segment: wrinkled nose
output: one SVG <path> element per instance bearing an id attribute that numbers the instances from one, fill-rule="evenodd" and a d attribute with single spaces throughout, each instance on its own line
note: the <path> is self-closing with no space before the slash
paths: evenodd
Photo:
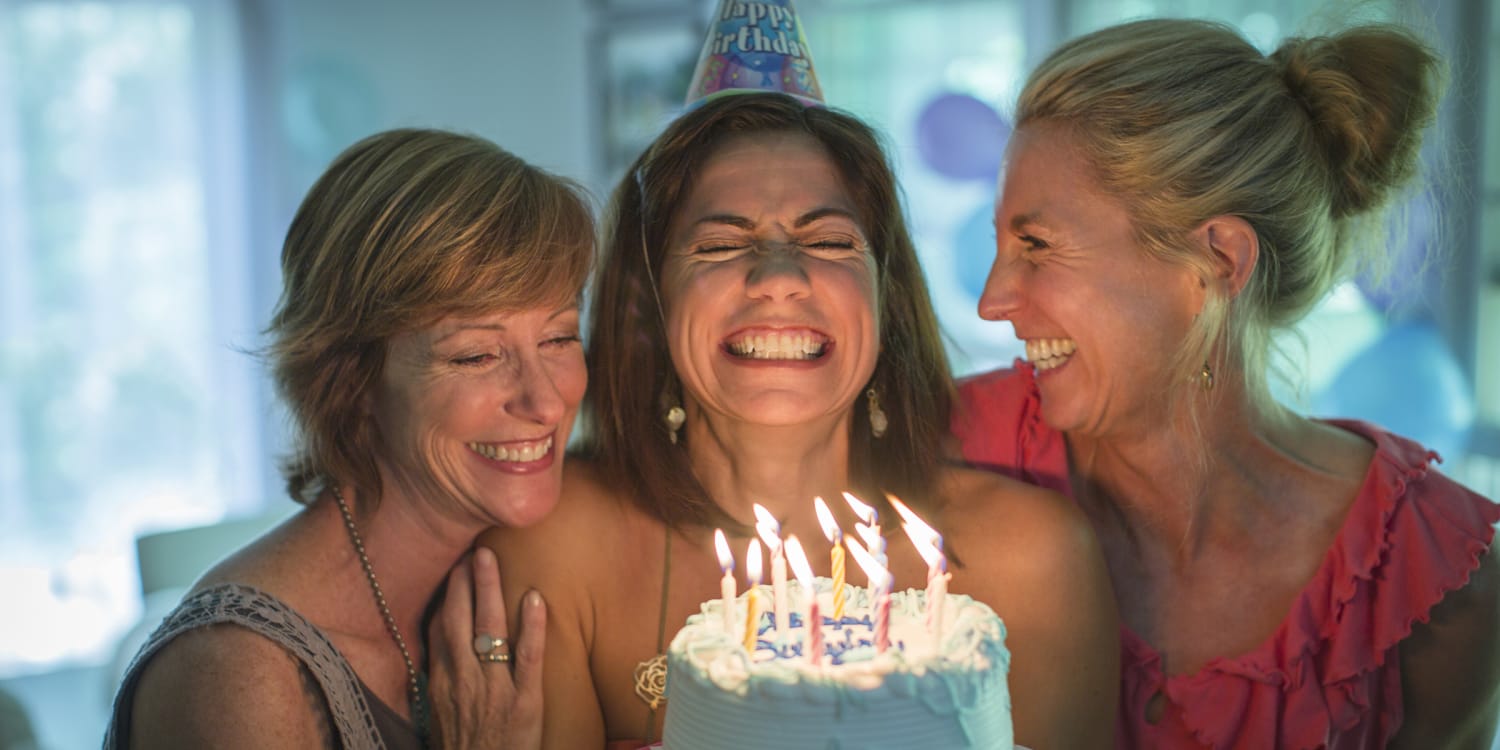
<path id="1" fill-rule="evenodd" d="M 753 298 L 772 300 L 798 299 L 806 297 L 810 292 L 810 280 L 803 263 L 803 256 L 796 248 L 778 245 L 759 248 L 753 255 L 752 262 L 746 280 L 747 294 Z"/>

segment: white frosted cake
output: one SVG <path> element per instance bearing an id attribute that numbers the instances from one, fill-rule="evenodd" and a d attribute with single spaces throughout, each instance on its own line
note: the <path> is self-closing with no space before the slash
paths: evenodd
<path id="1" fill-rule="evenodd" d="M 702 750 L 754 748 L 871 750 L 925 748 L 978 748 L 1002 750 L 1014 747 L 1007 676 L 1009 659 L 1003 623 L 989 607 L 964 595 L 945 596 L 940 639 L 934 639 L 927 623 L 926 592 L 913 590 L 891 594 L 888 622 L 888 647 L 877 652 L 873 605 L 865 588 L 846 585 L 844 617 L 833 620 L 832 581 L 821 577 L 816 581 L 822 634 L 822 658 L 811 659 L 801 590 L 795 580 L 788 584 L 793 613 L 789 628 L 779 637 L 769 611 L 757 618 L 754 651 L 746 649 L 747 592 L 738 595 L 731 618 L 724 618 L 722 600 L 706 602 L 674 638 L 668 651 L 667 700 L 663 745 L 666 750 Z M 772 587 L 761 585 L 757 598 L 769 608 Z"/>

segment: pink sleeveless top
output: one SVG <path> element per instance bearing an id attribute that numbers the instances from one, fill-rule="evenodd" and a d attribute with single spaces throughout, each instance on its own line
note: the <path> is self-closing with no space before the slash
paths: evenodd
<path id="1" fill-rule="evenodd" d="M 1121 628 L 1122 681 L 1115 745 L 1124 748 L 1214 748 L 1352 749 L 1383 748 L 1401 725 L 1403 713 L 1398 645 L 1448 592 L 1463 587 L 1492 540 L 1500 507 L 1428 467 L 1438 456 L 1415 443 L 1360 421 L 1328 421 L 1375 443 L 1376 451 L 1361 489 L 1322 564 L 1294 602 L 1291 612 L 1270 638 L 1247 654 L 1213 660 L 1195 674 L 1165 675 L 1158 652 L 1127 628 Z M 960 382 L 960 405 L 953 427 L 969 463 L 1071 495 L 1063 435 L 1046 427 L 1040 416 L 1040 399 L 1030 366 L 1018 360 L 1016 369 L 982 373 Z M 1154 725 L 1145 719 L 1147 703 L 1159 692 L 1167 699 L 1166 709 Z"/>

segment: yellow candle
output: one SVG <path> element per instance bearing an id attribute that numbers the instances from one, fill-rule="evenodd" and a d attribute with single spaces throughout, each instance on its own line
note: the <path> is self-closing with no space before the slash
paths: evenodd
<path id="1" fill-rule="evenodd" d="M 833 590 L 832 594 L 833 616 L 836 621 L 842 619 L 844 613 L 846 596 L 844 591 L 846 574 L 845 565 L 845 554 L 841 540 L 833 546 L 831 552 L 832 578 Z"/>
<path id="2" fill-rule="evenodd" d="M 845 553 L 842 542 L 842 532 L 827 505 L 821 497 L 814 497 L 815 511 L 825 536 L 831 543 L 831 566 L 833 617 L 838 622 L 843 616 L 845 605 L 845 594 L 844 589 L 846 577 L 845 564 Z"/>
<path id="3" fill-rule="evenodd" d="M 760 610 L 758 587 L 761 579 L 762 569 L 761 545 L 758 539 L 751 538 L 746 556 L 746 573 L 748 586 L 747 597 L 747 609 L 743 641 L 744 647 L 753 659 L 756 643 Z"/>
<path id="4" fill-rule="evenodd" d="M 753 656 L 756 646 L 759 616 L 760 611 L 758 587 L 751 587 L 747 593 L 747 611 L 744 635 L 744 648 Z"/>

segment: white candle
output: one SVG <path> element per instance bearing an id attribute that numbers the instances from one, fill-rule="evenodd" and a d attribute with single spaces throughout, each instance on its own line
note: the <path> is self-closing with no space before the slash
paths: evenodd
<path id="1" fill-rule="evenodd" d="M 786 558 L 798 580 L 804 595 L 807 614 L 806 619 L 807 638 L 805 648 L 805 655 L 812 664 L 817 665 L 821 664 L 823 648 L 823 634 L 814 576 L 802 547 L 795 535 L 789 535 L 785 542 Z"/>
<path id="2" fill-rule="evenodd" d="M 756 527 L 761 538 L 770 550 L 773 594 L 774 620 L 778 638 L 783 637 L 789 626 L 789 607 L 787 599 L 787 572 L 782 540 L 779 535 L 779 523 L 764 507 L 756 503 L 753 510 L 758 520 Z"/>
<path id="3" fill-rule="evenodd" d="M 732 634 L 736 633 L 736 621 L 734 607 L 736 596 L 736 586 L 733 574 L 734 563 L 724 534 L 721 529 L 716 528 L 714 534 L 715 547 L 722 573 L 721 584 L 722 614 L 723 623 L 726 633 Z"/>

